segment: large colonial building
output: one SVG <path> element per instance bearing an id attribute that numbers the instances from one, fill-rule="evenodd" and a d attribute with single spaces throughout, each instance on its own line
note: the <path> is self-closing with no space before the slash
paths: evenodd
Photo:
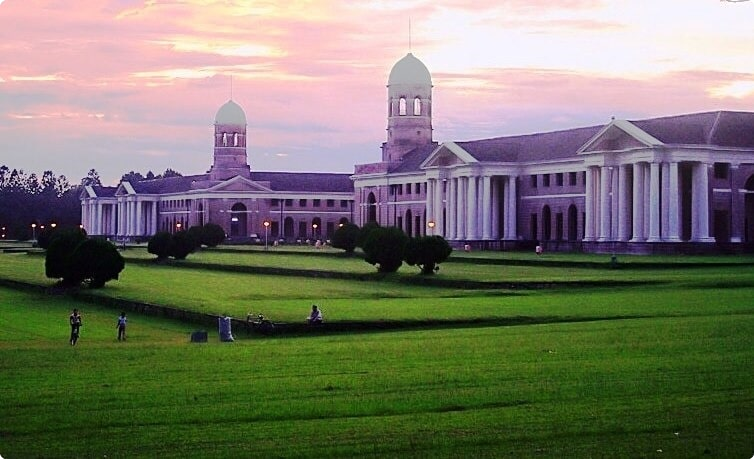
<path id="1" fill-rule="evenodd" d="M 380 162 L 355 166 L 354 174 L 251 172 L 246 156 L 246 119 L 241 107 L 229 100 L 216 115 L 214 163 L 206 174 L 121 184 L 117 187 L 87 187 L 82 197 L 83 223 L 91 234 L 131 239 L 211 221 L 224 227 L 231 238 L 241 239 L 264 232 L 264 221 L 271 237 L 293 240 L 329 238 L 340 223 L 352 221 L 360 225 L 370 222 L 402 228 L 408 235 L 438 234 L 455 243 L 496 249 L 522 247 L 537 241 L 551 249 L 598 251 L 663 251 L 740 250 L 754 241 L 754 113 L 720 111 L 632 121 L 615 119 L 604 125 L 542 133 L 462 142 L 434 142 L 432 131 L 432 79 L 427 67 L 410 53 L 396 63 L 389 75 L 387 108 L 388 128 Z"/>

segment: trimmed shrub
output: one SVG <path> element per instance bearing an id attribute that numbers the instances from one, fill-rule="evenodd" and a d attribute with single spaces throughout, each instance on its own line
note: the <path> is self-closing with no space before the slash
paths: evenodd
<path id="1" fill-rule="evenodd" d="M 147 247 L 148 253 L 156 255 L 158 260 L 164 260 L 170 256 L 170 248 L 172 236 L 169 232 L 158 232 L 150 238 Z"/>
<path id="2" fill-rule="evenodd" d="M 221 226 L 212 223 L 208 223 L 202 227 L 201 242 L 202 245 L 206 245 L 208 247 L 215 247 L 223 242 L 226 238 L 226 234 L 224 230 Z"/>
<path id="3" fill-rule="evenodd" d="M 107 240 L 97 239 L 87 239 L 79 244 L 74 251 L 71 258 L 71 266 L 70 281 L 66 284 L 77 284 L 83 281 L 88 282 L 90 288 L 102 288 L 108 280 L 117 280 L 120 272 L 124 269 L 125 265 L 124 259 L 113 244 Z"/>
<path id="4" fill-rule="evenodd" d="M 357 246 L 356 244 L 359 237 L 360 231 L 359 227 L 352 223 L 345 223 L 335 231 L 332 237 L 332 245 L 334 248 L 343 249 L 348 254 L 352 254 Z"/>
<path id="5" fill-rule="evenodd" d="M 71 274 L 72 270 L 71 266 L 72 256 L 78 245 L 87 239 L 85 233 L 78 229 L 68 229 L 64 230 L 56 230 L 55 237 L 50 240 L 46 253 L 45 262 L 45 274 L 48 278 L 59 279 L 63 279 L 63 284 L 72 283 L 67 285 L 75 285 L 81 282 L 71 278 Z"/>
<path id="6" fill-rule="evenodd" d="M 401 265 L 404 256 L 408 238 L 402 230 L 394 227 L 389 227 L 385 228 L 379 227 L 370 231 L 363 244 L 362 248 L 365 254 L 365 261 L 373 265 L 377 266 L 379 272 L 386 273 L 396 272 Z"/>
<path id="7" fill-rule="evenodd" d="M 36 243 L 37 247 L 44 249 L 48 249 L 52 241 L 57 234 L 68 231 L 70 231 L 58 228 L 53 228 L 48 226 L 44 229 L 39 231 Z"/>
<path id="8" fill-rule="evenodd" d="M 406 263 L 411 266 L 416 265 L 421 268 L 421 274 L 429 275 L 433 273 L 440 268 L 436 266 L 446 260 L 450 256 L 452 249 L 446 240 L 441 236 L 424 236 L 411 239 L 407 245 L 405 256 Z"/>
<path id="9" fill-rule="evenodd" d="M 376 229 L 381 228 L 379 224 L 375 222 L 369 222 L 362 226 L 359 232 L 356 242 L 356 247 L 359 247 L 363 249 L 365 241 L 371 232 Z"/>
<path id="10" fill-rule="evenodd" d="M 193 243 L 195 249 L 202 247 L 202 235 L 203 231 L 202 227 L 198 226 L 192 226 L 187 230 L 187 234 Z"/>
<path id="11" fill-rule="evenodd" d="M 189 236 L 187 231 L 178 231 L 172 235 L 171 242 L 169 248 L 169 255 L 178 260 L 185 259 L 196 247 L 193 239 Z"/>

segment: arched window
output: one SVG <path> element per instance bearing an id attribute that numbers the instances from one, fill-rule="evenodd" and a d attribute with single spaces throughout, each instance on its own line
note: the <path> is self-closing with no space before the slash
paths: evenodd
<path id="1" fill-rule="evenodd" d="M 233 136 L 233 146 L 237 147 L 238 145 L 239 147 L 239 138 L 238 133 L 234 133 Z"/>
<path id="2" fill-rule="evenodd" d="M 227 133 L 223 133 L 222 138 L 222 142 L 223 146 L 227 146 L 228 144 Z"/>
<path id="3" fill-rule="evenodd" d="M 576 241 L 578 236 L 577 230 L 578 224 L 578 214 L 576 206 L 572 204 L 568 209 L 568 241 Z"/>
<path id="4" fill-rule="evenodd" d="M 368 206 L 367 209 L 367 222 L 377 222 L 377 210 L 376 199 L 373 193 L 369 193 L 367 201 Z"/>
<path id="5" fill-rule="evenodd" d="M 422 107 L 421 99 L 417 96 L 414 100 L 414 105 L 413 112 L 414 116 L 418 116 L 421 115 L 421 111 Z"/>
<path id="6" fill-rule="evenodd" d="M 407 113 L 406 99 L 402 96 L 399 101 L 399 115 L 404 117 Z"/>
<path id="7" fill-rule="evenodd" d="M 552 236 L 551 227 L 551 211 L 549 205 L 544 205 L 542 212 L 542 219 L 543 239 L 547 241 L 551 240 Z"/>
<path id="8" fill-rule="evenodd" d="M 284 221 L 284 236 L 287 240 L 294 237 L 294 221 L 292 217 L 286 217 Z"/>
<path id="9" fill-rule="evenodd" d="M 406 223 L 406 233 L 408 237 L 413 237 L 412 224 L 412 213 L 410 209 L 406 211 L 405 219 Z"/>
<path id="10" fill-rule="evenodd" d="M 241 203 L 237 203 L 232 206 L 230 214 L 231 214 L 231 236 L 247 237 L 248 236 L 246 228 L 247 218 L 247 209 L 245 205 Z"/>

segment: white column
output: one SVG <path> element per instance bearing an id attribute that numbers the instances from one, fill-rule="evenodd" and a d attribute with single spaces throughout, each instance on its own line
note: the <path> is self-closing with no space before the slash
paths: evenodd
<path id="1" fill-rule="evenodd" d="M 487 240 L 492 239 L 492 225 L 491 188 L 491 180 L 490 176 L 483 176 L 481 185 L 482 187 L 482 198 L 481 202 L 482 206 L 481 213 L 482 211 L 482 239 Z"/>
<path id="2" fill-rule="evenodd" d="M 600 210 L 599 215 L 600 227 L 599 241 L 608 241 L 610 236 L 611 210 L 609 189 L 610 191 L 610 172 L 608 166 L 602 166 L 600 169 L 599 180 L 600 178 Z"/>
<path id="3" fill-rule="evenodd" d="M 135 202 L 129 200 L 128 205 L 128 236 L 135 236 Z"/>
<path id="4" fill-rule="evenodd" d="M 437 223 L 434 216 L 435 209 L 434 204 L 435 195 L 434 191 L 436 180 L 434 179 L 427 179 L 426 209 L 427 219 L 426 225 L 430 222 L 434 222 L 435 226 Z M 427 234 L 432 235 L 436 235 L 436 225 L 432 230 L 427 227 Z"/>
<path id="5" fill-rule="evenodd" d="M 654 162 L 650 164 L 650 179 L 649 202 L 649 233 L 648 242 L 658 242 L 660 239 L 660 164 Z"/>
<path id="6" fill-rule="evenodd" d="M 595 241 L 595 221 L 594 202 L 595 198 L 594 181 L 594 167 L 587 167 L 586 171 L 585 186 L 585 228 L 584 241 Z"/>
<path id="7" fill-rule="evenodd" d="M 508 181 L 507 197 L 508 203 L 508 223 L 509 231 L 508 236 L 510 240 L 515 240 L 518 238 L 517 231 L 517 176 L 509 176 Z"/>
<path id="8" fill-rule="evenodd" d="M 469 240 L 477 239 L 477 216 L 475 211 L 477 207 L 477 177 L 471 175 L 468 179 L 467 212 L 467 218 L 466 239 L 471 239 Z"/>
<path id="9" fill-rule="evenodd" d="M 141 236 L 144 234 L 142 220 L 143 220 L 142 211 L 143 203 L 138 201 L 135 203 L 136 207 L 136 235 Z"/>
<path id="10" fill-rule="evenodd" d="M 108 234 L 112 235 L 116 235 L 117 223 L 117 213 L 116 211 L 117 207 L 117 203 L 109 206 L 110 208 L 110 227 L 108 233 Z"/>
<path id="11" fill-rule="evenodd" d="M 679 176 L 678 163 L 672 161 L 669 165 L 668 186 L 669 185 L 667 215 L 668 213 L 668 225 L 667 240 L 671 242 L 676 242 L 680 241 L 679 221 L 680 197 L 679 181 L 678 180 Z"/>
<path id="12" fill-rule="evenodd" d="M 457 187 L 457 183 L 455 178 L 450 178 L 448 181 L 447 204 L 447 238 L 451 240 L 456 239 L 456 221 L 457 205 L 456 207 L 457 199 L 456 195 Z"/>
<path id="13" fill-rule="evenodd" d="M 730 163 L 730 170 L 731 198 L 731 220 L 730 243 L 741 243 L 743 239 L 743 229 L 745 206 L 745 195 L 740 192 L 739 181 L 738 182 L 740 164 L 736 163 Z"/>
<path id="14" fill-rule="evenodd" d="M 618 240 L 619 224 L 619 194 L 618 192 L 620 176 L 620 167 L 611 167 L 610 191 L 611 223 L 610 240 L 613 241 Z"/>
<path id="15" fill-rule="evenodd" d="M 693 170 L 692 193 L 692 231 L 691 240 L 697 242 L 714 242 L 714 238 L 709 237 L 709 225 L 708 172 L 707 164 L 703 163 L 696 163 Z"/>
<path id="16" fill-rule="evenodd" d="M 500 184 L 499 177 L 497 177 L 491 181 L 491 225 L 492 239 L 498 240 L 502 238 L 500 236 L 499 221 L 499 208 L 500 202 L 499 198 Z"/>
<path id="17" fill-rule="evenodd" d="M 668 234 L 669 216 L 668 212 L 669 206 L 669 193 L 670 189 L 669 182 L 669 165 L 666 161 L 661 164 L 661 176 L 660 211 L 660 238 L 664 241 L 668 239 Z"/>
<path id="18" fill-rule="evenodd" d="M 467 196 L 468 182 L 467 177 L 458 177 L 458 191 L 457 198 L 458 196 L 457 217 L 457 239 L 462 240 L 466 238 L 465 234 L 467 209 L 466 208 Z"/>
<path id="19" fill-rule="evenodd" d="M 633 231 L 631 242 L 640 242 L 645 239 L 644 234 L 644 177 L 642 165 L 641 163 L 635 163 L 633 166 L 633 187 L 632 200 L 633 207 L 632 211 Z"/>
<path id="20" fill-rule="evenodd" d="M 435 187 L 435 220 L 436 224 L 435 229 L 435 234 L 440 235 L 444 237 L 445 235 L 443 231 L 444 225 L 443 208 L 444 210 L 443 197 L 443 188 L 444 182 L 437 179 Z"/>
<path id="21" fill-rule="evenodd" d="M 618 233 L 617 237 L 619 241 L 628 241 L 631 229 L 629 193 L 628 192 L 629 185 L 628 178 L 628 171 L 629 165 L 624 164 L 619 167 L 618 194 Z"/>

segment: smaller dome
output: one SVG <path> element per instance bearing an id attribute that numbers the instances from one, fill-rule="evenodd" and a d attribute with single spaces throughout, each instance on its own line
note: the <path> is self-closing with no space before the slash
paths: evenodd
<path id="1" fill-rule="evenodd" d="M 226 125 L 246 125 L 247 123 L 245 114 L 242 108 L 238 104 L 231 100 L 227 101 L 218 111 L 215 118 L 215 124 Z"/>
<path id="2" fill-rule="evenodd" d="M 429 71 L 425 65 L 411 53 L 409 53 L 397 62 L 393 67 L 390 73 L 388 81 L 388 85 L 400 84 L 421 85 L 432 85 L 431 76 Z"/>

